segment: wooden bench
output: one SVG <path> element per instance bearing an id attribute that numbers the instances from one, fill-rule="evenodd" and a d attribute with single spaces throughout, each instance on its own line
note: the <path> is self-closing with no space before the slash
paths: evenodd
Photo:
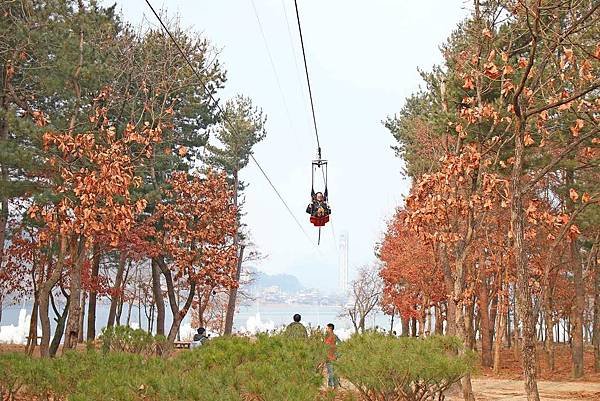
<path id="1" fill-rule="evenodd" d="M 174 348 L 181 349 L 189 349 L 190 347 L 191 342 L 187 341 L 175 341 L 174 344 Z"/>
<path id="2" fill-rule="evenodd" d="M 35 342 L 35 346 L 40 345 L 41 341 L 41 336 L 34 336 L 36 337 L 27 336 L 26 338 L 28 343 L 31 342 L 31 343 Z"/>

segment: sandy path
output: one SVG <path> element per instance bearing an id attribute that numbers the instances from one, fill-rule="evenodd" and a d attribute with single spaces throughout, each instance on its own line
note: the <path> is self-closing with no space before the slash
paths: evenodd
<path id="1" fill-rule="evenodd" d="M 600 401 L 600 383 L 588 382 L 564 382 L 538 381 L 538 387 L 541 399 L 550 401 L 555 400 L 595 400 Z M 484 379 L 473 379 L 473 388 L 477 401 L 527 401 L 524 391 L 523 381 L 493 379 L 488 378 Z M 461 401 L 463 397 L 458 394 L 454 394 L 445 399 L 449 401 Z"/>

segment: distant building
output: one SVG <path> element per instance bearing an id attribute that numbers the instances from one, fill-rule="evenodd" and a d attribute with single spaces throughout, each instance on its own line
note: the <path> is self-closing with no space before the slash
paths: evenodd
<path id="1" fill-rule="evenodd" d="M 338 285 L 340 292 L 345 293 L 348 288 L 348 246 L 349 236 L 347 231 L 345 231 L 340 235 L 339 254 L 339 280 Z"/>

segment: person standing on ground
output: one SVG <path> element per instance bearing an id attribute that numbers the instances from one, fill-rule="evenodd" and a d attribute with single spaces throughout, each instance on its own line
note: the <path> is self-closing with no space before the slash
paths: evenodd
<path id="1" fill-rule="evenodd" d="M 307 338 L 308 334 L 306 329 L 302 323 L 300 323 L 301 319 L 301 315 L 296 313 L 293 317 L 293 322 L 288 325 L 285 330 L 285 335 L 291 338 Z"/>
<path id="2" fill-rule="evenodd" d="M 335 388 L 339 386 L 339 380 L 335 377 L 333 363 L 336 359 L 336 346 L 340 341 L 338 337 L 334 333 L 334 324 L 328 322 L 324 342 L 327 346 L 327 360 L 326 365 L 328 377 L 328 387 Z"/>

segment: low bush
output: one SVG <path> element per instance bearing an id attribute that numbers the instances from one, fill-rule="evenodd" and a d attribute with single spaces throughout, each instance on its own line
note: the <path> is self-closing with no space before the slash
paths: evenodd
<path id="1" fill-rule="evenodd" d="M 323 379 L 317 366 L 324 359 L 325 351 L 322 344 L 316 340 L 295 340 L 277 336 L 261 336 L 254 340 L 233 337 L 216 339 L 194 350 L 180 353 L 169 359 L 133 353 L 132 348 L 113 338 L 107 348 L 110 352 L 69 352 L 55 359 L 38 359 L 19 354 L 0 354 L 0 398 L 10 400 L 18 392 L 40 400 L 98 401 L 102 400 L 163 401 L 213 399 L 236 401 L 249 400 L 276 401 L 313 401 L 317 398 Z"/>
<path id="2" fill-rule="evenodd" d="M 103 353 L 93 350 L 68 352 L 55 359 L 30 358 L 22 354 L 0 354 L 0 395 L 2 400 L 12 401 L 17 394 L 40 400 L 98 401 L 103 400 L 126 401 L 189 401 L 201 399 L 217 399 L 227 401 L 259 400 L 264 401 L 312 401 L 331 398 L 329 393 L 319 394 L 324 380 L 319 366 L 325 361 L 326 350 L 321 338 L 292 339 L 281 336 L 259 336 L 254 339 L 235 337 L 217 338 L 196 349 L 179 353 L 170 358 L 162 358 L 155 355 L 157 339 L 119 329 L 103 334 Z M 473 369 L 474 359 L 472 353 L 464 352 L 460 343 L 456 338 L 434 337 L 425 339 L 395 338 L 373 332 L 352 338 L 339 346 L 339 359 L 335 362 L 337 374 L 351 382 L 358 390 L 358 396 L 366 400 L 443 400 L 443 391 Z M 344 399 L 351 400 L 355 397 L 352 392 L 347 392 Z"/>
<path id="3" fill-rule="evenodd" d="M 443 399 L 443 393 L 453 384 L 472 371 L 475 359 L 473 353 L 465 351 L 457 337 L 430 337 L 425 339 L 409 338 L 398 338 L 377 333 L 367 333 L 352 338 L 339 346 L 339 358 L 335 364 L 338 374 L 352 383 L 357 388 L 363 400 L 407 400 L 411 401 Z"/>
<path id="4" fill-rule="evenodd" d="M 260 336 L 254 340 L 239 337 L 215 339 L 201 347 L 174 359 L 179 371 L 187 371 L 185 377 L 196 382 L 202 383 L 204 394 L 218 394 L 220 399 L 243 400 L 252 399 L 268 401 L 288 400 L 293 401 L 314 401 L 323 380 L 318 367 L 325 355 L 325 350 L 321 342 L 314 340 L 291 339 L 281 336 Z"/>
<path id="5" fill-rule="evenodd" d="M 141 329 L 134 329 L 128 326 L 116 326 L 104 328 L 99 338 L 101 342 L 101 348 L 104 353 L 111 352 L 120 352 L 137 354 L 149 356 L 150 355 L 163 355 L 169 349 L 166 337 L 162 336 L 155 336 Z"/>

